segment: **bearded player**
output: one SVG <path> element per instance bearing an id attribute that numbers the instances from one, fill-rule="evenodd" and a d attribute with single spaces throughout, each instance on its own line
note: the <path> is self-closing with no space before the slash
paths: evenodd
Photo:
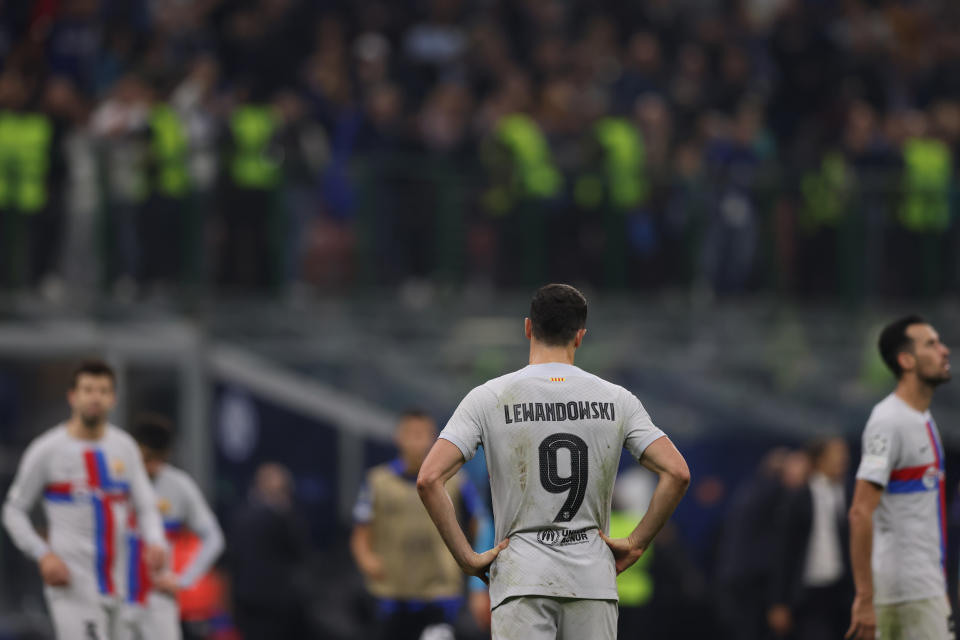
<path id="1" fill-rule="evenodd" d="M 163 529 L 155 498 L 136 444 L 128 434 L 106 421 L 116 401 L 114 372 L 104 362 L 92 361 L 81 364 L 74 373 L 67 397 L 72 412 L 69 419 L 35 439 L 25 451 L 3 507 L 2 522 L 18 548 L 37 562 L 44 584 L 45 596 L 58 640 L 105 640 L 116 637 L 128 568 L 122 550 L 131 511 L 140 523 L 146 545 L 145 560 L 148 572 L 158 572 L 165 562 L 166 550 Z M 41 500 L 49 524 L 46 539 L 33 527 L 28 513 Z"/>
<path id="2" fill-rule="evenodd" d="M 847 638 L 862 640 L 950 640 L 954 638 L 952 614 L 947 596 L 946 573 L 946 532 L 944 454 L 938 428 L 929 410 L 936 387 L 950 380 L 949 351 L 934 328 L 919 316 L 907 316 L 884 327 L 879 340 L 880 355 L 897 379 L 896 389 L 873 408 L 863 434 L 863 450 L 850 512 L 851 560 L 856 590 Z"/>

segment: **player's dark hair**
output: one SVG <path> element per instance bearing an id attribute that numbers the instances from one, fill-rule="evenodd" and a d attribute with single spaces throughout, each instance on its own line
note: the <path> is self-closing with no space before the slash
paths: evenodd
<path id="1" fill-rule="evenodd" d="M 538 341 L 550 346 L 562 346 L 570 343 L 575 337 L 577 332 L 585 327 L 587 315 L 587 302 L 584 296 L 574 287 L 564 284 L 547 284 L 536 291 L 530 304 L 530 317 L 533 335 Z"/>
<path id="2" fill-rule="evenodd" d="M 918 324 L 927 324 L 926 320 L 918 315 L 912 314 L 898 319 L 884 327 L 879 338 L 878 345 L 881 357 L 888 367 L 898 379 L 902 377 L 903 371 L 898 361 L 898 355 L 902 352 L 911 350 L 913 346 L 912 340 L 906 333 L 908 327 Z"/>
<path id="3" fill-rule="evenodd" d="M 839 436 L 823 436 L 815 438 L 806 445 L 806 452 L 812 464 L 816 465 L 820 459 L 826 452 L 830 445 L 839 440 Z"/>
<path id="4" fill-rule="evenodd" d="M 166 452 L 170 450 L 173 439 L 173 424 L 169 419 L 162 415 L 151 413 L 142 413 L 136 417 L 131 433 L 137 443 L 146 448 L 159 452 Z"/>
<path id="5" fill-rule="evenodd" d="M 84 360 L 74 370 L 71 377 L 70 390 L 76 389 L 79 378 L 83 375 L 87 375 L 100 377 L 102 376 L 109 377 L 113 385 L 116 386 L 116 376 L 114 370 L 105 362 L 101 360 Z"/>

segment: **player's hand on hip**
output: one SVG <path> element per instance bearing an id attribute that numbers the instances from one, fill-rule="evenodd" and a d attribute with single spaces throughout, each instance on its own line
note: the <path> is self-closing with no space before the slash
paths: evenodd
<path id="1" fill-rule="evenodd" d="M 180 589 L 179 579 L 173 572 L 167 571 L 153 579 L 153 588 L 170 596 L 175 596 Z"/>
<path id="2" fill-rule="evenodd" d="M 148 569 L 153 573 L 160 572 L 166 563 L 167 551 L 163 546 L 157 545 L 148 545 L 145 550 L 144 558 Z"/>
<path id="3" fill-rule="evenodd" d="M 859 595 L 855 597 L 851 613 L 851 624 L 845 636 L 846 640 L 874 640 L 876 633 L 876 615 L 872 599 L 872 597 L 863 597 Z"/>
<path id="4" fill-rule="evenodd" d="M 610 549 L 615 559 L 616 571 L 618 575 L 627 569 L 640 559 L 645 551 L 646 547 L 635 547 L 629 538 L 611 538 L 602 531 L 598 531 L 600 536 Z"/>
<path id="5" fill-rule="evenodd" d="M 476 576 L 488 584 L 489 582 L 489 570 L 490 566 L 502 550 L 508 546 L 510 538 L 506 538 L 494 547 L 482 553 L 472 553 L 460 566 L 466 574 Z"/>
<path id="6" fill-rule="evenodd" d="M 68 567 L 61 558 L 52 552 L 48 552 L 40 558 L 38 562 L 42 578 L 45 584 L 49 586 L 65 586 L 69 584 L 70 580 L 70 573 Z"/>

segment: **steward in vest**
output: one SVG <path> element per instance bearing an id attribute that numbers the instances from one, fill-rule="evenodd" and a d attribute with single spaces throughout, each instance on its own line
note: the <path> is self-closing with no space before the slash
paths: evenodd
<path id="1" fill-rule="evenodd" d="M 386 640 L 419 640 L 425 629 L 438 625 L 452 624 L 464 602 L 465 580 L 459 566 L 448 550 L 420 500 L 416 487 L 416 479 L 421 465 L 437 435 L 437 426 L 431 417 L 419 411 L 408 411 L 401 416 L 394 438 L 399 452 L 397 460 L 369 469 L 354 510 L 354 528 L 350 542 L 351 552 L 366 580 L 367 588 L 376 601 L 377 631 L 374 637 Z M 480 503 L 476 491 L 463 474 L 457 473 L 446 486 L 461 521 L 476 536 Z"/>
<path id="2" fill-rule="evenodd" d="M 0 282 L 12 286 L 37 283 L 55 263 L 59 248 L 59 225 L 53 224 L 61 212 L 54 205 L 51 193 L 55 144 L 55 133 L 52 121 L 46 114 L 29 107 L 29 88 L 25 77 L 14 71 L 7 71 L 0 79 L 0 257 Z"/>
<path id="3" fill-rule="evenodd" d="M 808 294 L 823 293 L 834 290 L 840 280 L 841 254 L 840 227 L 850 223 L 849 217 L 853 216 L 855 176 L 842 151 L 832 150 L 824 155 L 817 170 L 809 172 L 802 178 L 800 188 L 802 202 L 799 218 L 798 248 L 799 258 L 798 279 L 801 291 Z"/>
<path id="4" fill-rule="evenodd" d="M 560 196 L 563 188 L 563 176 L 556 166 L 547 140 L 537 122 L 525 113 L 515 113 L 501 117 L 497 123 L 490 138 L 482 145 L 481 158 L 487 170 L 488 186 L 483 196 L 483 207 L 494 220 L 500 231 L 501 279 L 510 284 L 517 284 L 516 274 L 520 272 L 520 279 L 528 284 L 541 281 L 546 257 L 544 249 L 547 211 L 551 202 Z"/>
<path id="5" fill-rule="evenodd" d="M 583 170 L 575 185 L 574 196 L 577 206 L 587 214 L 598 214 L 604 230 L 604 279 L 609 285 L 620 286 L 626 284 L 629 218 L 647 201 L 649 186 L 645 163 L 645 150 L 640 130 L 627 118 L 610 116 L 601 118 L 592 126 L 586 141 L 587 151 Z"/>
<path id="6" fill-rule="evenodd" d="M 951 200 L 954 169 L 951 151 L 946 143 L 927 134 L 925 117 L 919 114 L 908 117 L 908 127 L 914 130 L 903 146 L 902 155 L 903 166 L 902 197 L 898 213 L 899 223 L 908 231 L 905 260 L 914 268 L 905 270 L 906 281 L 899 286 L 902 294 L 931 296 L 938 294 L 943 290 L 945 256 L 951 253 L 950 234 L 946 233 L 952 223 Z"/>
<path id="7" fill-rule="evenodd" d="M 942 141 L 931 138 L 912 138 L 905 143 L 903 151 L 904 174 L 903 179 L 903 198 L 900 209 L 900 222 L 907 229 L 916 233 L 943 233 L 949 226 L 951 221 L 950 202 L 951 181 L 953 173 L 953 163 L 949 147 Z"/>
<path id="8" fill-rule="evenodd" d="M 228 121 L 229 149 L 226 159 L 225 186 L 221 215 L 225 241 L 220 278 L 224 284 L 263 289 L 276 282 L 279 276 L 276 255 L 277 234 L 275 229 L 279 206 L 279 191 L 284 177 L 282 166 L 275 148 L 275 140 L 280 122 L 274 108 L 266 103 L 246 102 L 235 109 Z"/>
<path id="9" fill-rule="evenodd" d="M 620 609 L 618 620 L 618 638 L 661 637 L 653 629 L 657 620 L 653 606 L 654 589 L 653 564 L 654 546 L 649 546 L 635 564 L 617 576 L 617 587 Z M 612 498 L 612 509 L 609 523 L 610 537 L 615 538 L 628 537 L 644 514 L 653 490 L 653 484 L 649 476 L 638 469 L 630 469 L 617 476 Z"/>
<path id="10" fill-rule="evenodd" d="M 138 238 L 141 251 L 141 279 L 146 284 L 175 283 L 179 281 L 186 254 L 186 230 L 189 226 L 188 216 L 194 214 L 191 200 L 192 188 L 189 170 L 189 146 L 187 133 L 181 116 L 167 102 L 157 102 L 152 105 L 148 119 L 147 170 L 150 195 L 142 210 L 138 220 Z"/>

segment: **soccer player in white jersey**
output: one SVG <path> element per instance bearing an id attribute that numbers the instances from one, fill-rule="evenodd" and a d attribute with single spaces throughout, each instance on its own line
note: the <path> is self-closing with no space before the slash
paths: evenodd
<path id="1" fill-rule="evenodd" d="M 145 414 L 138 417 L 131 432 L 139 445 L 147 472 L 153 484 L 168 540 L 175 551 L 177 537 L 189 531 L 201 538 L 201 545 L 195 556 L 177 573 L 168 569 L 152 579 L 145 570 L 142 541 L 138 531 L 132 530 L 128 535 L 126 550 L 130 558 L 125 616 L 120 635 L 114 640 L 177 640 L 181 638 L 180 617 L 176 598 L 179 591 L 190 587 L 209 570 L 224 548 L 224 538 L 220 527 L 195 482 L 183 471 L 167 463 L 173 438 L 171 422 L 162 416 Z"/>
<path id="2" fill-rule="evenodd" d="M 553 284 L 535 292 L 523 330 L 530 342 L 529 366 L 478 386 L 464 398 L 425 460 L 418 477 L 419 494 L 451 553 L 466 573 L 489 579 L 492 614 L 492 635 L 495 640 L 612 640 L 617 636 L 617 574 L 637 561 L 673 512 L 689 485 L 689 472 L 683 457 L 651 420 L 638 399 L 628 391 L 576 367 L 573 359 L 584 338 L 587 304 L 581 293 L 569 285 Z M 483 445 L 490 477 L 497 546 L 479 555 L 471 549 L 443 485 Z M 608 538 L 612 491 L 623 447 L 660 478 L 647 512 L 628 538 Z"/>
<path id="3" fill-rule="evenodd" d="M 115 375 L 107 364 L 97 361 L 82 363 L 75 372 L 67 396 L 73 414 L 68 421 L 49 430 L 31 443 L 23 456 L 3 508 L 3 524 L 19 549 L 37 561 L 45 586 L 45 594 L 58 640 L 105 640 L 115 637 L 127 571 L 123 547 L 131 506 L 141 524 L 146 544 L 145 557 L 148 571 L 157 571 L 164 565 L 166 550 L 162 523 L 139 450 L 131 436 L 106 421 L 115 403 Z M 48 523 L 48 539 L 41 538 L 30 521 L 29 512 L 41 498 Z"/>
<path id="4" fill-rule="evenodd" d="M 879 340 L 880 356 L 899 380 L 894 391 L 874 407 L 863 434 L 861 459 L 850 513 L 851 559 L 856 589 L 848 638 L 859 640 L 952 640 L 954 636 L 951 610 L 947 595 L 945 569 L 946 529 L 944 455 L 938 429 L 929 409 L 935 388 L 950 380 L 949 350 L 931 325 L 918 316 L 907 316 L 884 327 Z"/>

